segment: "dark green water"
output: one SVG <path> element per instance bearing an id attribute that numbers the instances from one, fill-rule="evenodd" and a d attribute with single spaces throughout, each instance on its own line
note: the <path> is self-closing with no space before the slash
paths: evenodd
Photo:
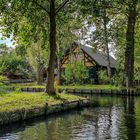
<path id="1" fill-rule="evenodd" d="M 40 118 L 32 120 L 27 121 L 23 123 L 17 123 L 13 125 L 9 126 L 1 127 L 0 130 L 0 140 L 107 140 L 140 140 L 140 98 L 138 97 L 135 98 L 131 97 L 124 97 L 96 96 L 92 96 L 92 100 L 96 105 L 96 107 L 85 108 L 81 110 L 71 111 L 47 117 L 48 118 Z"/>

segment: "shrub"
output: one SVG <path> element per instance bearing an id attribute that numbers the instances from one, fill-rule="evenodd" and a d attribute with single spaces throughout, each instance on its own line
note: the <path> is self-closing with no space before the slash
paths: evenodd
<path id="1" fill-rule="evenodd" d="M 4 94 L 8 93 L 7 89 L 4 88 L 0 88 L 0 96 Z"/>
<path id="2" fill-rule="evenodd" d="M 105 70 L 99 70 L 98 72 L 99 80 L 103 83 L 105 84 L 110 82 L 109 81 L 107 74 L 107 71 Z"/>
<path id="3" fill-rule="evenodd" d="M 9 79 L 5 76 L 0 75 L 0 86 L 3 86 L 9 83 L 8 80 Z"/>
<path id="4" fill-rule="evenodd" d="M 65 84 L 83 84 L 84 82 L 88 77 L 88 71 L 86 67 L 85 65 L 84 67 L 84 64 L 80 62 L 78 62 L 74 64 L 70 64 L 66 67 L 64 72 L 62 76 L 65 81 Z"/>
<path id="5" fill-rule="evenodd" d="M 136 93 L 139 94 L 140 94 L 140 87 L 137 87 L 136 89 Z"/>
<path id="6" fill-rule="evenodd" d="M 24 59 L 19 56 L 17 56 L 13 54 L 10 55 L 10 54 L 0 59 L 0 74 L 5 75 L 10 78 L 11 78 L 15 75 L 19 76 L 23 76 L 23 78 L 29 77 L 28 76 L 30 72 L 30 66 L 28 62 L 26 62 L 28 61 Z"/>
<path id="7" fill-rule="evenodd" d="M 120 71 L 116 71 L 112 78 L 112 84 L 116 86 L 118 86 L 122 85 L 123 81 L 123 73 Z"/>
<path id="8" fill-rule="evenodd" d="M 4 76 L 0 75 L 0 81 L 4 81 L 8 80 L 6 76 Z"/>

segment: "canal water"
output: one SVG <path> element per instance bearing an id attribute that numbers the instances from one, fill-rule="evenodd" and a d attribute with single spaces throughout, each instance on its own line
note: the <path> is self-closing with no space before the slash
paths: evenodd
<path id="1" fill-rule="evenodd" d="M 92 96 L 91 99 L 94 104 L 94 107 L 86 108 L 79 110 L 75 110 L 66 112 L 59 114 L 55 114 L 45 118 L 40 118 L 34 119 L 19 123 L 16 123 L 9 126 L 0 127 L 0 140 L 140 140 L 140 97 L 121 97 L 115 96 L 117 97 L 105 96 Z"/>

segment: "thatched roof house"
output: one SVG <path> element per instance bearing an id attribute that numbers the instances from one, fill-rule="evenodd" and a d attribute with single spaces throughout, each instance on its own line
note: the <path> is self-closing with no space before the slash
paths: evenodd
<path id="1" fill-rule="evenodd" d="M 82 45 L 76 42 L 74 42 L 69 48 L 66 52 L 64 56 L 61 61 L 61 68 L 62 70 L 66 68 L 69 63 L 77 63 L 75 62 L 80 61 L 84 63 L 84 65 L 88 67 L 89 71 L 89 78 L 93 78 L 97 80 L 94 81 L 98 81 L 98 74 L 97 74 L 99 69 L 101 68 L 103 69 L 107 69 L 107 65 L 108 63 L 107 59 L 107 55 L 104 53 L 98 50 L 93 50 L 95 49 L 86 45 Z M 111 55 L 110 57 L 110 62 L 112 73 L 114 73 L 114 71 L 116 68 L 116 61 Z"/>

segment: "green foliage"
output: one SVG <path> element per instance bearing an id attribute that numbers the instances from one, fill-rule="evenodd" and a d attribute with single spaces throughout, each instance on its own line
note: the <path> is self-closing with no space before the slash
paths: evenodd
<path id="1" fill-rule="evenodd" d="M 0 75 L 0 82 L 3 81 L 4 81 L 8 80 L 6 76 L 4 76 Z"/>
<path id="2" fill-rule="evenodd" d="M 22 46 L 20 50 L 19 47 L 15 48 L 16 49 L 12 48 L 11 48 L 3 44 L 1 45 L 0 46 L 0 73 L 1 75 L 5 75 L 9 78 L 13 78 L 15 76 L 19 78 L 25 78 L 29 77 L 31 69 L 31 68 L 26 58 L 25 57 L 25 51 L 22 50 L 26 50 L 22 48 Z"/>
<path id="3" fill-rule="evenodd" d="M 37 77 L 38 71 L 39 69 L 46 68 L 48 65 L 48 60 L 49 52 L 47 44 L 46 46 L 43 46 L 41 40 L 35 43 L 31 43 L 33 44 L 31 46 L 27 48 L 27 57 L 28 61 L 33 69 L 33 70 Z"/>
<path id="4" fill-rule="evenodd" d="M 16 87 L 15 90 L 16 93 L 21 93 L 21 88 L 20 87 Z"/>
<path id="5" fill-rule="evenodd" d="M 103 84 L 108 83 L 109 83 L 109 80 L 107 74 L 107 70 L 99 70 L 98 72 L 99 80 L 102 82 L 100 83 L 105 83 Z"/>
<path id="6" fill-rule="evenodd" d="M 0 85 L 1 87 L 0 87 L 0 96 L 2 96 L 4 94 L 8 93 L 8 90 L 6 88 L 2 88 L 2 86 Z M 1 83 L 0 83 L 1 84 Z"/>
<path id="7" fill-rule="evenodd" d="M 30 66 L 26 59 L 22 59 L 21 57 L 16 55 L 13 53 L 10 54 L 6 54 L 8 55 L 0 59 L 0 74 L 5 75 L 9 77 L 11 77 L 15 75 L 18 76 L 25 78 L 27 78 L 30 70 Z"/>
<path id="8" fill-rule="evenodd" d="M 10 48 L 5 45 L 7 44 L 0 44 L 0 57 L 5 56 L 9 51 L 10 53 Z"/>
<path id="9" fill-rule="evenodd" d="M 65 69 L 64 74 L 63 72 L 63 77 L 65 81 L 65 84 L 83 84 L 84 82 L 88 77 L 88 71 L 86 67 L 85 65 L 84 67 L 84 64 L 80 62 L 78 62 L 74 64 L 69 64 Z"/>
<path id="10" fill-rule="evenodd" d="M 37 70 L 38 58 L 38 52 L 42 52 L 41 53 L 40 61 L 46 66 L 48 63 L 47 59 L 49 55 L 48 47 L 49 25 L 49 19 L 50 1 L 42 1 L 38 0 L 34 1 L 24 1 L 14 0 L 10 1 L 8 0 L 0 1 L 0 11 L 1 15 L 0 24 L 2 28 L 0 28 L 4 36 L 9 36 L 12 34 L 18 46 L 16 50 L 17 55 L 22 57 L 22 63 L 16 55 L 15 59 L 10 55 L 6 55 L 11 51 L 4 45 L 0 45 L 0 74 L 15 74 L 28 76 L 29 74 L 28 64 L 29 62 L 35 73 Z M 128 0 L 124 1 L 118 0 L 114 1 L 108 0 L 81 0 L 77 1 L 70 1 L 65 5 L 63 9 L 58 12 L 56 16 L 57 29 L 57 45 L 59 46 L 57 50 L 58 51 L 57 56 L 61 59 L 66 46 L 75 39 L 78 39 L 72 33 L 82 33 L 82 39 L 86 37 L 88 31 L 93 29 L 90 43 L 95 45 L 95 47 L 100 47 L 103 51 L 105 47 L 104 38 L 105 37 L 103 30 L 103 20 L 106 20 L 107 26 L 108 43 L 112 46 L 115 46 L 116 52 L 116 58 L 120 65 L 120 69 L 124 69 L 124 57 L 126 42 L 126 31 L 127 27 L 126 25 L 127 21 L 127 17 L 130 5 L 134 6 L 132 0 Z M 138 79 L 140 74 L 139 71 L 140 67 L 139 63 L 140 59 L 139 54 L 139 40 L 140 36 L 139 19 L 136 22 L 135 49 L 135 79 L 139 80 Z M 70 70 L 66 70 L 66 79 L 70 82 L 76 82 L 77 77 L 82 77 L 79 79 L 83 79 L 83 77 L 79 76 L 81 72 L 79 72 L 75 77 L 71 78 L 75 73 L 73 73 L 71 68 L 67 68 Z M 118 72 L 113 78 L 115 85 L 119 84 L 121 80 Z M 60 7 L 63 1 L 55 0 L 56 9 Z M 30 47 L 34 44 L 38 44 L 39 42 L 40 51 L 37 51 L 36 47 Z M 135 10 L 139 13 L 140 5 L 139 0 Z M 101 73 L 101 77 L 106 83 L 106 74 Z M 28 53 L 28 62 L 27 61 L 27 55 L 25 60 L 23 58 L 24 54 Z M 9 60 L 11 56 L 12 60 Z M 78 83 L 82 83 L 79 80 Z M 94 24 L 94 30 L 91 26 L 93 27 Z M 42 49 L 45 45 L 46 47 Z M 47 62 L 45 64 L 44 60 Z"/>
<path id="11" fill-rule="evenodd" d="M 8 82 L 9 84 L 8 80 L 9 79 L 5 76 L 0 75 L 0 86 L 5 86 Z"/>
<path id="12" fill-rule="evenodd" d="M 140 80 L 140 68 L 139 67 L 135 67 L 134 76 L 134 80 Z"/>
<path id="13" fill-rule="evenodd" d="M 140 87 L 137 87 L 136 89 L 136 93 L 139 94 L 140 94 Z"/>
<path id="14" fill-rule="evenodd" d="M 121 86 L 123 82 L 123 73 L 120 69 L 120 71 L 116 71 L 112 78 L 112 84 L 116 86 Z"/>

